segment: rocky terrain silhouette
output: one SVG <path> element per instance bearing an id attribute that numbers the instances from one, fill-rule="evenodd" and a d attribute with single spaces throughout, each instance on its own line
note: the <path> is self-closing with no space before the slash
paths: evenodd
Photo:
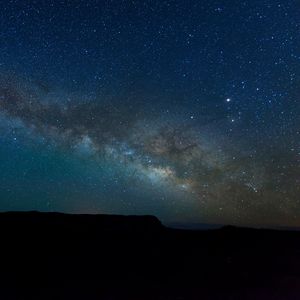
<path id="1" fill-rule="evenodd" d="M 148 216 L 80 215 L 72 215 L 56 213 L 21 212 L 0 213 L 1 246 L 0 291 L 0 299 L 300 299 L 300 231 L 292 231 L 240 228 L 229 226 L 218 229 L 198 231 L 173 229 L 163 226 L 156 217 Z"/>

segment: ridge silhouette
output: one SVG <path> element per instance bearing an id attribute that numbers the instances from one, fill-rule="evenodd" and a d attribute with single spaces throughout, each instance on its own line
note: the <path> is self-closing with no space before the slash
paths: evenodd
<path id="1" fill-rule="evenodd" d="M 228 226 L 218 229 L 200 231 L 172 229 L 165 226 L 154 216 L 85 215 L 72 215 L 57 213 L 23 212 L 0 213 L 1 243 L 0 293 L 1 299 L 41 299 L 197 299 L 289 299 L 300 293 L 300 232 L 243 228 Z M 273 292 L 275 287 L 276 296 Z"/>

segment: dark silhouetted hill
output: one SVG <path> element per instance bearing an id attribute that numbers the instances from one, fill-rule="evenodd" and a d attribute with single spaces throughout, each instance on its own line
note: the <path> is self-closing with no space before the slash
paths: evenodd
<path id="1" fill-rule="evenodd" d="M 163 226 L 157 218 L 149 216 L 73 215 L 54 213 L 22 212 L 0 213 L 0 256 L 1 260 L 0 273 L 0 299 L 300 299 L 300 232 L 252 229 L 228 226 L 220 229 L 198 231 L 171 229 Z"/>

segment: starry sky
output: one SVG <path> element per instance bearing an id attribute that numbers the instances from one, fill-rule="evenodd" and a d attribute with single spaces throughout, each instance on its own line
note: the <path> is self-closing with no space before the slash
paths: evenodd
<path id="1" fill-rule="evenodd" d="M 261 226 L 300 226 L 300 2 L 296 0 L 240 0 L 220 1 L 176 0 L 172 1 L 106 0 L 38 1 L 2 0 L 0 7 L 0 210 L 33 210 L 78 213 L 154 214 L 167 224 L 177 222 L 187 224 L 198 223 Z"/>

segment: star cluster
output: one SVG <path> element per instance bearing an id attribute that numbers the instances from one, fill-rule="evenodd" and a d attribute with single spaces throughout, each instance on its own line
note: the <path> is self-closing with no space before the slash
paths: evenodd
<path id="1" fill-rule="evenodd" d="M 202 223 L 223 223 L 263 226 L 300 226 L 300 104 L 299 99 L 300 42 L 299 33 L 300 7 L 297 1 L 175 1 L 51 1 L 47 2 L 23 1 L 5 1 L 1 3 L 0 60 L 0 109 L 1 155 L 0 169 L 2 174 L 0 210 L 31 210 L 103 213 L 155 214 L 165 222 Z"/>

